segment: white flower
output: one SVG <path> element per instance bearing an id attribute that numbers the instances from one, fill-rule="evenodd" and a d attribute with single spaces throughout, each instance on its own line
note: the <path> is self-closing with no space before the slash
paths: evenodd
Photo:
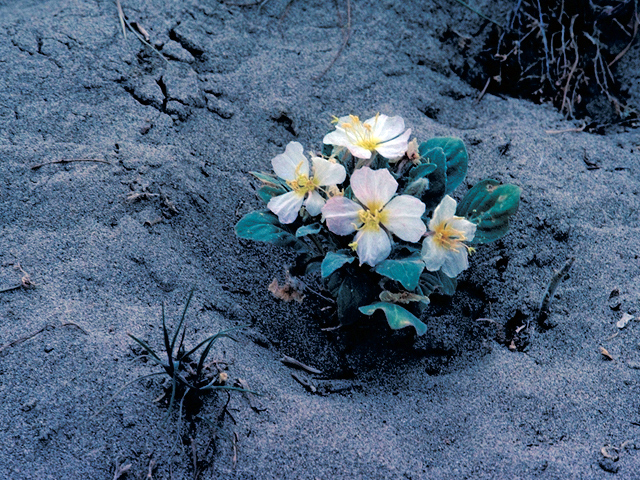
<path id="1" fill-rule="evenodd" d="M 373 170 L 368 167 L 363 167 L 352 174 L 350 184 L 354 195 L 360 204 L 344 197 L 334 197 L 328 200 L 322 210 L 328 229 L 337 235 L 347 235 L 357 230 L 352 247 L 357 253 L 361 264 L 366 263 L 373 266 L 385 259 L 391 251 L 391 242 L 387 230 L 406 242 L 418 242 L 427 230 L 421 218 L 426 206 L 414 196 L 402 195 L 394 197 L 398 184 L 387 169 Z"/>
<path id="2" fill-rule="evenodd" d="M 280 222 L 286 225 L 295 221 L 303 204 L 310 215 L 315 216 L 320 214 L 325 201 L 318 191 L 320 186 L 332 186 L 344 182 L 347 173 L 342 165 L 331 162 L 319 157 L 312 158 L 314 177 L 309 177 L 309 162 L 303 153 L 303 146 L 297 142 L 290 142 L 287 146 L 284 153 L 279 155 L 272 159 L 272 163 L 275 173 L 291 187 L 292 191 L 272 198 L 267 205 L 268 209 L 277 215 Z"/>
<path id="3" fill-rule="evenodd" d="M 428 271 L 436 271 L 441 269 L 444 274 L 451 278 L 455 277 L 468 267 L 468 252 L 471 248 L 462 242 L 473 240 L 476 230 L 476 224 L 455 215 L 457 204 L 454 199 L 446 195 L 434 211 L 433 217 L 429 223 L 429 233 L 423 242 L 422 257 Z"/>
<path id="4" fill-rule="evenodd" d="M 336 125 L 336 130 L 326 135 L 323 140 L 324 144 L 346 147 L 355 158 L 370 159 L 374 150 L 387 159 L 396 159 L 402 157 L 407 150 L 408 140 L 411 133 L 411 128 L 405 131 L 403 119 L 399 116 L 389 117 L 385 115 L 377 114 L 376 116 L 367 120 L 363 124 L 357 116 L 351 115 L 339 118 Z"/>

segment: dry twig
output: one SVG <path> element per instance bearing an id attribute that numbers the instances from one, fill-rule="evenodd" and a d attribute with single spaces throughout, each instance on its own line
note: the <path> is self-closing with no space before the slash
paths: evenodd
<path id="1" fill-rule="evenodd" d="M 56 164 L 64 164 L 76 162 L 87 162 L 102 163 L 110 165 L 109 161 L 98 159 L 62 159 L 46 162 L 32 166 L 30 169 L 35 170 L 47 165 Z"/>

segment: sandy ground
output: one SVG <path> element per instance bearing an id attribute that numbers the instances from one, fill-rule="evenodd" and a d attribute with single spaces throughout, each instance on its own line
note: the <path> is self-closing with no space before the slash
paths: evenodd
<path id="1" fill-rule="evenodd" d="M 0 1 L 0 214 L 0 290 L 31 281 L 33 286 L 0 292 L 0 477 L 10 479 L 114 479 L 117 467 L 130 466 L 120 479 L 237 479 L 567 479 L 640 478 L 640 133 L 624 129 L 603 135 L 545 132 L 576 127 L 549 106 L 487 95 L 477 103 L 478 93 L 454 75 L 450 64 L 459 54 L 443 36 L 453 30 L 474 37 L 484 21 L 455 2 L 409 1 L 351 2 L 352 38 L 330 70 L 319 78 L 340 49 L 347 17 L 346 2 L 304 1 L 273 0 L 262 8 L 227 5 L 219 1 L 122 0 L 128 20 L 140 22 L 168 62 L 129 33 L 124 40 L 114 1 Z M 334 324 L 311 293 L 302 305 L 275 301 L 266 287 L 293 260 L 286 251 L 236 239 L 232 228 L 242 215 L 260 206 L 249 171 L 269 169 L 269 161 L 292 139 L 318 150 L 332 115 L 358 114 L 365 118 L 377 112 L 401 116 L 421 140 L 437 135 L 461 136 L 470 153 L 469 179 L 455 195 L 487 176 L 523 187 L 521 207 L 507 238 L 478 250 L 453 299 L 435 296 L 426 322 L 430 330 L 418 340 L 406 332 L 391 334 L 384 328 L 322 331 Z M 222 329 L 249 323 L 251 327 L 217 345 L 213 358 L 226 362 L 231 383 L 241 378 L 263 396 L 250 400 L 239 394 L 211 396 L 200 411 L 216 424 L 179 422 L 177 413 L 164 425 L 167 406 L 161 379 L 151 378 L 132 385 L 98 415 L 94 415 L 125 382 L 158 370 L 141 358 L 127 331 L 161 347 L 160 306 L 165 302 L 169 324 L 174 325 L 191 287 L 198 288 L 189 311 L 188 345 Z M 535 313 L 552 276 L 570 258 L 576 258 L 568 277 L 560 285 L 545 329 L 536 324 Z M 618 67 L 636 81 L 640 56 L 637 43 Z M 286 354 L 321 370 L 321 376 L 294 370 L 279 361 Z M 511 4 L 479 1 L 475 5 L 503 19 Z M 616 325 L 625 312 L 636 317 L 620 330 Z M 48 163 L 72 158 L 102 161 Z"/>

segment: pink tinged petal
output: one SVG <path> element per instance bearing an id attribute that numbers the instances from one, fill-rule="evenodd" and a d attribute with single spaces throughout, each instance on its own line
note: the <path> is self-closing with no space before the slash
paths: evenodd
<path id="1" fill-rule="evenodd" d="M 274 197 L 270 200 L 267 206 L 268 209 L 278 216 L 279 221 L 284 224 L 288 224 L 294 222 L 296 219 L 302 206 L 304 199 L 304 194 L 300 194 L 296 192 L 288 192 L 288 193 Z"/>
<path id="2" fill-rule="evenodd" d="M 387 258 L 391 250 L 391 243 L 388 235 L 383 229 L 379 228 L 362 229 L 355 236 L 354 240 L 357 244 L 356 251 L 358 255 L 361 265 L 365 263 L 373 267 L 378 263 Z"/>
<path id="3" fill-rule="evenodd" d="M 373 170 L 368 167 L 362 167 L 354 172 L 351 177 L 350 183 L 354 194 L 361 203 L 371 209 L 378 209 L 384 206 L 393 196 L 397 190 L 398 184 L 391 174 L 387 169 Z"/>
<path id="4" fill-rule="evenodd" d="M 325 203 L 324 199 L 316 190 L 312 190 L 307 198 L 304 202 L 305 207 L 308 212 L 311 216 L 316 216 L 320 214 L 321 210 Z"/>
<path id="5" fill-rule="evenodd" d="M 426 227 L 421 218 L 426 208 L 423 202 L 413 196 L 407 195 L 401 195 L 394 198 L 387 204 L 383 210 L 385 214 L 383 224 L 386 228 L 402 240 L 410 242 L 418 242 L 422 236 L 426 233 Z"/>
<path id="6" fill-rule="evenodd" d="M 446 251 L 440 248 L 435 244 L 433 236 L 430 236 L 424 239 L 421 255 L 426 267 L 430 271 L 436 271 L 440 269 L 445 261 L 446 257 Z"/>
<path id="7" fill-rule="evenodd" d="M 338 235 L 346 235 L 355 231 L 362 223 L 359 218 L 359 212 L 363 210 L 362 206 L 351 200 L 344 197 L 332 197 L 327 201 L 322 209 L 322 213 L 327 224 L 327 228 L 332 232 Z"/>
<path id="8" fill-rule="evenodd" d="M 446 221 L 450 221 L 455 214 L 457 204 L 455 200 L 448 195 L 446 195 L 439 204 L 434 211 L 433 216 L 429 223 L 429 230 L 434 231 L 438 225 Z"/>
<path id="9" fill-rule="evenodd" d="M 401 157 L 406 153 L 408 146 L 408 141 L 411 134 L 411 129 L 409 129 L 401 135 L 388 141 L 381 144 L 376 149 L 378 153 L 384 157 L 389 159 L 393 159 Z"/>
<path id="10" fill-rule="evenodd" d="M 297 142 L 290 142 L 287 146 L 283 154 L 278 155 L 272 159 L 272 165 L 275 172 L 279 177 L 285 180 L 291 181 L 296 179 L 297 175 L 309 175 L 309 163 L 303 152 L 303 148 L 301 144 Z"/>
<path id="11" fill-rule="evenodd" d="M 346 169 L 340 164 L 334 163 L 318 157 L 312 158 L 314 174 L 314 179 L 319 186 L 336 185 L 341 184 L 346 178 Z"/>
<path id="12" fill-rule="evenodd" d="M 462 246 L 456 251 L 448 251 L 441 269 L 444 274 L 453 279 L 463 271 L 468 268 L 468 254 L 466 249 Z"/>
<path id="13" fill-rule="evenodd" d="M 470 241 L 474 238 L 477 227 L 477 225 L 463 218 L 459 217 L 455 217 L 455 219 L 451 221 L 451 226 L 455 229 L 462 232 L 464 234 L 466 241 Z"/>

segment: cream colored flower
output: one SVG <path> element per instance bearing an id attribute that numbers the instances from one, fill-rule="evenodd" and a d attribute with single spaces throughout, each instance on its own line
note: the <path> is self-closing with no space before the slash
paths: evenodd
<path id="1" fill-rule="evenodd" d="M 352 246 L 357 253 L 361 264 L 365 263 L 374 266 L 386 258 L 391 250 L 391 242 L 388 231 L 406 242 L 418 242 L 426 231 L 426 227 L 421 219 L 426 207 L 421 201 L 410 195 L 394 196 L 399 185 L 387 169 L 373 170 L 368 167 L 364 167 L 355 171 L 351 177 L 350 185 L 358 203 L 345 197 L 331 197 L 321 210 L 329 230 L 338 235 L 346 235 L 357 231 Z"/>
<path id="2" fill-rule="evenodd" d="M 310 215 L 315 216 L 320 214 L 325 201 L 318 191 L 322 186 L 334 186 L 343 182 L 346 177 L 346 171 L 342 165 L 317 157 L 312 157 L 313 169 L 313 178 L 309 174 L 309 162 L 303 153 L 303 146 L 297 142 L 290 142 L 287 146 L 284 153 L 273 158 L 272 163 L 275 173 L 287 182 L 292 191 L 272 198 L 266 207 L 277 215 L 280 222 L 286 225 L 295 221 L 303 204 Z"/>
<path id="3" fill-rule="evenodd" d="M 454 278 L 468 267 L 468 252 L 470 248 L 463 242 L 473 240 L 477 226 L 464 218 L 455 216 L 457 202 L 447 194 L 436 208 L 432 218 L 429 223 L 429 232 L 423 243 L 422 258 L 428 271 L 440 270 L 450 278 Z"/>
<path id="4" fill-rule="evenodd" d="M 336 125 L 336 130 L 326 135 L 323 140 L 323 144 L 346 147 L 355 158 L 370 159 L 374 150 L 387 159 L 396 159 L 402 157 L 406 152 L 411 129 L 405 131 L 404 121 L 400 116 L 390 117 L 378 114 L 362 123 L 357 116 L 351 115 L 339 118 Z"/>

